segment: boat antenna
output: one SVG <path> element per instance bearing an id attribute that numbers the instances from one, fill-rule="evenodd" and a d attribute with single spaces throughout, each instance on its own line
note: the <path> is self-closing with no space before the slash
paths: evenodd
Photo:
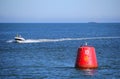
<path id="1" fill-rule="evenodd" d="M 18 33 L 17 32 L 16 37 L 18 37 Z"/>
<path id="2" fill-rule="evenodd" d="M 87 42 L 85 42 L 85 46 L 87 46 Z"/>

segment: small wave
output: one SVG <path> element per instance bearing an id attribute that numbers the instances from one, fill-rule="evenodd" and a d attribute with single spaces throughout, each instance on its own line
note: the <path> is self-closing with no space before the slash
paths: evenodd
<path id="1" fill-rule="evenodd" d="M 23 43 L 33 43 L 46 42 L 56 42 L 65 41 L 78 40 L 91 40 L 104 39 L 117 39 L 118 38 L 119 40 L 120 37 L 91 37 L 87 38 L 67 38 L 53 39 L 25 39 L 27 40 L 20 42 Z M 13 39 L 11 40 L 6 41 L 9 43 L 15 42 Z"/>

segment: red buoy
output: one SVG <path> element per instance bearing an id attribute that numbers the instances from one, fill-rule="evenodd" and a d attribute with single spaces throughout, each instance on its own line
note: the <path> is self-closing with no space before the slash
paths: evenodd
<path id="1" fill-rule="evenodd" d="M 75 66 L 77 68 L 84 69 L 88 69 L 97 68 L 98 66 L 96 55 L 95 50 L 95 48 L 91 46 L 85 45 L 83 46 L 82 46 L 79 48 L 78 49 L 76 61 Z"/>

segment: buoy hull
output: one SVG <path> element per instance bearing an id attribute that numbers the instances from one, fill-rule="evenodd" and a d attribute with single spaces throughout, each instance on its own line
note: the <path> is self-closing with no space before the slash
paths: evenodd
<path id="1" fill-rule="evenodd" d="M 87 69 L 91 69 L 99 67 L 98 66 L 96 55 L 94 47 L 88 46 L 80 46 L 82 47 L 78 48 L 78 51 L 75 65 L 76 68 Z"/>

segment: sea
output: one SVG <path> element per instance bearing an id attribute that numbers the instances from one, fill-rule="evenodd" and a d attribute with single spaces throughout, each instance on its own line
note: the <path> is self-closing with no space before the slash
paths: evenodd
<path id="1" fill-rule="evenodd" d="M 120 79 L 120 23 L 0 23 L 0 79 Z M 75 64 L 77 53 L 77 51 L 80 46 L 85 44 L 86 42 L 89 46 L 93 46 L 95 48 L 98 64 L 98 68 L 96 69 L 77 69 L 75 68 Z M 25 40 L 24 42 L 18 43 L 15 42 L 14 38 L 17 34 L 22 36 Z"/>

